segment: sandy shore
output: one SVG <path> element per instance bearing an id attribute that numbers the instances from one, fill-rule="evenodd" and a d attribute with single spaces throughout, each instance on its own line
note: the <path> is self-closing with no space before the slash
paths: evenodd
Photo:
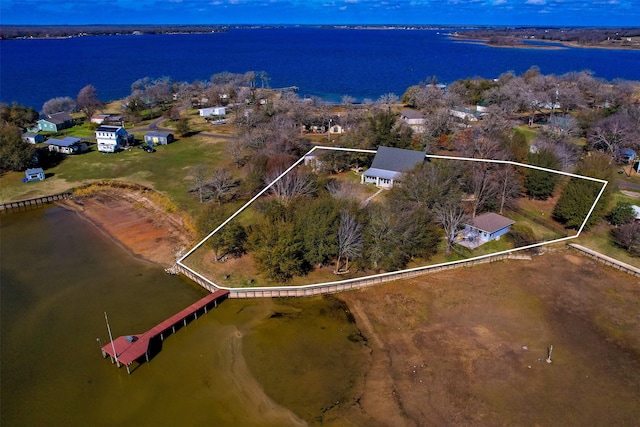
<path id="1" fill-rule="evenodd" d="M 83 218 L 89 221 L 135 257 L 167 267 L 174 265 L 179 253 L 189 248 L 194 239 L 190 232 L 179 215 L 166 212 L 143 193 L 126 189 L 109 188 L 85 197 L 79 197 L 63 202 L 63 206 L 76 212 Z"/>

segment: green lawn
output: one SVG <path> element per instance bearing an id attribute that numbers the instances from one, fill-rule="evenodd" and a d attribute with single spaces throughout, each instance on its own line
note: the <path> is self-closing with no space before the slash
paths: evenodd
<path id="1" fill-rule="evenodd" d="M 197 214 L 201 208 L 198 203 L 194 203 L 194 196 L 188 193 L 191 183 L 188 177 L 190 166 L 199 163 L 205 163 L 215 167 L 220 166 L 224 161 L 223 156 L 225 141 L 195 136 L 181 139 L 169 145 L 156 147 L 156 153 L 148 153 L 136 147 L 117 153 L 99 153 L 94 145 L 88 153 L 66 157 L 60 164 L 45 171 L 47 179 L 41 182 L 21 183 L 24 173 L 20 172 L 5 173 L 0 178 L 0 200 L 4 202 L 66 191 L 86 183 L 104 179 L 116 179 L 138 183 L 150 187 L 170 197 L 177 206 L 192 215 Z"/>

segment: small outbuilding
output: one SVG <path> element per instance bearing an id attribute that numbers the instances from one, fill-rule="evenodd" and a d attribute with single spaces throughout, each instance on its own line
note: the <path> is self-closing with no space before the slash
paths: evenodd
<path id="1" fill-rule="evenodd" d="M 28 143 L 32 144 L 43 143 L 45 139 L 43 135 L 37 133 L 27 132 L 22 135 L 23 140 Z"/>
<path id="2" fill-rule="evenodd" d="M 144 138 L 146 145 L 164 145 L 172 143 L 174 140 L 174 134 L 167 132 L 154 131 L 150 131 L 145 134 Z"/>
<path id="3" fill-rule="evenodd" d="M 25 178 L 22 180 L 25 182 L 37 181 L 41 181 L 45 179 L 45 174 L 42 168 L 30 168 L 32 169 L 27 169 L 25 172 Z"/>
<path id="4" fill-rule="evenodd" d="M 489 212 L 477 216 L 468 222 L 465 227 L 458 235 L 457 243 L 472 249 L 493 240 L 500 240 L 501 236 L 510 231 L 510 227 L 516 222 L 508 218 L 493 212 Z"/>

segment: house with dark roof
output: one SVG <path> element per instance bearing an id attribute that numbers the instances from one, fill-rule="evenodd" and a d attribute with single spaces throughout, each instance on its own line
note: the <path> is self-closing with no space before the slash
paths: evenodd
<path id="1" fill-rule="evenodd" d="M 378 187 L 387 188 L 391 188 L 403 178 L 403 174 L 425 161 L 426 152 L 420 151 L 402 149 L 390 147 L 379 146 L 371 167 L 361 175 L 361 183 L 373 183 Z"/>
<path id="2" fill-rule="evenodd" d="M 488 212 L 475 217 L 465 224 L 465 228 L 457 236 L 456 243 L 469 248 L 473 249 L 490 241 L 495 240 L 500 240 L 501 236 L 510 231 L 510 227 L 516 222 L 508 218 L 493 212 Z"/>
<path id="3" fill-rule="evenodd" d="M 80 138 L 72 137 L 66 137 L 62 140 L 51 138 L 47 141 L 49 152 L 55 152 L 65 154 L 76 154 L 88 151 L 87 143 L 82 142 Z"/>
<path id="4" fill-rule="evenodd" d="M 403 109 L 400 116 L 403 121 L 410 126 L 415 133 L 425 133 L 425 126 L 427 122 L 426 116 L 425 116 L 420 112 L 416 110 L 410 109 Z"/>
<path id="5" fill-rule="evenodd" d="M 59 113 L 49 114 L 44 118 L 37 121 L 37 126 L 40 131 L 46 131 L 55 132 L 75 126 L 75 121 L 72 116 L 65 112 L 57 112 Z"/>
<path id="6" fill-rule="evenodd" d="M 151 146 L 152 145 L 165 145 L 170 143 L 174 141 L 174 134 L 167 132 L 154 131 L 150 131 L 145 134 L 144 139 L 146 144 Z"/>

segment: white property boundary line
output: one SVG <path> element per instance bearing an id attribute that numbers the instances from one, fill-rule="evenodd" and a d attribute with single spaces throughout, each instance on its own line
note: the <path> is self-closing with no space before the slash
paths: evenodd
<path id="1" fill-rule="evenodd" d="M 446 266 L 472 262 L 502 255 L 508 255 L 514 252 L 521 251 L 555 243 L 566 241 L 579 237 L 582 231 L 606 188 L 608 181 L 599 179 L 507 160 L 497 160 L 435 155 L 426 154 L 426 158 L 505 164 L 539 170 L 547 172 L 602 183 L 602 187 L 579 229 L 575 235 L 544 242 L 537 243 L 494 253 L 466 259 L 431 265 L 344 280 L 306 285 L 291 286 L 255 287 L 231 288 L 218 285 L 184 264 L 183 261 L 199 248 L 211 237 L 242 212 L 250 205 L 267 191 L 279 180 L 304 161 L 305 157 L 317 150 L 327 150 L 376 154 L 376 150 L 355 149 L 321 146 L 315 146 L 299 159 L 222 223 L 177 261 L 179 266 L 196 276 L 215 289 L 221 289 L 233 292 L 247 292 L 284 291 L 293 292 L 291 291 L 328 287 L 386 277 L 425 270 L 435 269 Z"/>

